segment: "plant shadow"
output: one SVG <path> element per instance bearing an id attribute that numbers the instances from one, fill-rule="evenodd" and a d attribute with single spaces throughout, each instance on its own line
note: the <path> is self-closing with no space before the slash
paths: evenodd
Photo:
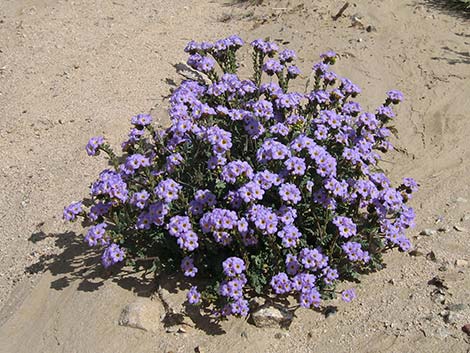
<path id="1" fill-rule="evenodd" d="M 428 6 L 432 8 L 446 13 L 453 16 L 460 17 L 464 19 L 470 19 L 470 9 L 469 4 L 464 4 L 463 0 L 424 0 L 419 3 Z"/>
<path id="2" fill-rule="evenodd" d="M 446 46 L 442 47 L 446 54 L 444 56 L 440 57 L 432 57 L 431 60 L 447 61 L 449 65 L 462 64 L 470 64 L 470 51 L 458 51 L 450 48 Z"/>
<path id="3" fill-rule="evenodd" d="M 59 253 L 55 254 L 51 254 L 41 255 L 36 262 L 27 267 L 25 271 L 32 274 L 42 273 L 48 270 L 53 276 L 58 278 L 52 281 L 50 287 L 56 290 L 62 290 L 71 285 L 72 282 L 79 281 L 77 290 L 87 292 L 92 292 L 97 290 L 104 285 L 105 280 L 111 280 L 123 288 L 132 291 L 138 295 L 147 297 L 151 296 L 155 288 L 155 283 L 144 277 L 137 276 L 135 272 L 129 270 L 123 267 L 118 267 L 108 270 L 101 266 L 100 253 L 95 249 L 86 246 L 75 232 L 53 233 L 47 234 L 41 231 L 32 234 L 29 238 L 29 241 L 36 243 L 49 238 L 53 238 L 55 247 L 59 249 Z"/>
<path id="4" fill-rule="evenodd" d="M 48 271 L 56 278 L 50 283 L 50 288 L 58 291 L 63 290 L 78 281 L 77 290 L 84 292 L 93 292 L 99 290 L 108 281 L 112 281 L 121 287 L 134 293 L 140 297 L 153 297 L 157 292 L 158 288 L 165 288 L 172 298 L 179 298 L 184 309 L 183 313 L 172 313 L 167 310 L 167 316 L 163 322 L 164 326 L 167 327 L 184 321 L 184 314 L 193 321 L 195 328 L 199 329 L 210 335 L 219 335 L 227 333 L 221 327 L 219 320 L 208 317 L 209 310 L 202 307 L 203 315 L 197 307 L 183 305 L 186 296 L 182 291 L 190 288 L 179 275 L 162 274 L 157 277 L 151 276 L 146 277 L 144 271 L 137 272 L 126 266 L 115 266 L 110 269 L 106 269 L 101 265 L 100 252 L 95 248 L 88 247 L 75 232 L 53 233 L 47 234 L 40 231 L 32 234 L 28 240 L 34 243 L 40 242 L 46 239 L 53 239 L 55 245 L 59 250 L 59 254 L 51 254 L 41 255 L 36 262 L 25 268 L 25 271 L 31 274 L 38 274 Z"/>

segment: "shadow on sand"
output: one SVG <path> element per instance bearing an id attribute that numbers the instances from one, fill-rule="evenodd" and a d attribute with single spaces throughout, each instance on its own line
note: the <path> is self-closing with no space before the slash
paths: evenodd
<path id="1" fill-rule="evenodd" d="M 101 265 L 100 252 L 93 248 L 88 247 L 75 232 L 53 233 L 36 232 L 30 236 L 29 241 L 36 243 L 49 238 L 54 239 L 55 246 L 61 251 L 57 254 L 43 255 L 36 262 L 25 269 L 28 273 L 35 274 L 49 271 L 56 279 L 52 281 L 50 287 L 55 290 L 63 290 L 78 280 L 77 290 L 85 292 L 91 292 L 99 290 L 106 281 L 111 281 L 123 288 L 131 291 L 141 297 L 150 297 L 159 292 L 157 288 L 163 288 L 174 297 L 176 301 L 185 302 L 185 294 L 181 291 L 190 288 L 181 276 L 169 275 L 161 275 L 156 278 L 151 274 L 147 277 L 143 276 L 144 271 L 136 272 L 129 267 L 116 266 L 111 269 L 106 269 Z M 167 327 L 184 321 L 184 315 L 188 316 L 193 322 L 196 328 L 201 330 L 210 335 L 218 335 L 226 333 L 221 327 L 219 320 L 209 317 L 209 309 L 184 305 L 184 313 L 172 313 L 168 310 L 163 325 Z"/>

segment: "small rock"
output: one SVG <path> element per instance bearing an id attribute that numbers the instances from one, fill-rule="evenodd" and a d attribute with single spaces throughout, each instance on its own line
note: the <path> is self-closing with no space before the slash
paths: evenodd
<path id="1" fill-rule="evenodd" d="M 366 27 L 366 31 L 369 32 L 375 32 L 377 31 L 376 27 L 369 25 Z"/>
<path id="2" fill-rule="evenodd" d="M 444 294 L 437 293 L 436 294 L 432 296 L 432 300 L 436 303 L 441 304 L 445 304 L 446 299 Z"/>
<path id="3" fill-rule="evenodd" d="M 444 279 L 439 277 L 440 276 L 434 276 L 430 281 L 429 279 L 428 284 L 433 285 L 440 289 L 449 289 L 449 288 Z"/>
<path id="4" fill-rule="evenodd" d="M 337 313 L 337 308 L 333 306 L 330 306 L 326 307 L 326 308 L 324 312 L 325 317 L 327 318 L 333 316 Z"/>
<path id="5" fill-rule="evenodd" d="M 158 301 L 145 298 L 137 298 L 135 301 L 125 306 L 121 313 L 119 320 L 119 325 L 142 329 L 146 331 L 155 332 L 159 331 L 160 318 L 164 313 L 163 305 Z"/>
<path id="6" fill-rule="evenodd" d="M 446 233 L 450 231 L 450 228 L 445 226 L 442 226 L 438 228 L 437 231 L 442 233 Z"/>
<path id="7" fill-rule="evenodd" d="M 358 38 L 357 41 L 358 42 L 360 43 L 364 40 L 362 38 Z"/>
<path id="8" fill-rule="evenodd" d="M 458 197 L 455 201 L 455 202 L 460 203 L 467 203 L 468 201 L 468 200 L 462 197 Z"/>
<path id="9" fill-rule="evenodd" d="M 246 338 L 248 338 L 248 335 L 246 331 L 242 331 L 241 333 L 241 337 Z"/>
<path id="10" fill-rule="evenodd" d="M 466 333 L 466 334 L 470 336 L 470 323 L 468 324 L 467 324 L 462 327 L 462 331 Z"/>
<path id="11" fill-rule="evenodd" d="M 456 230 L 459 232 L 465 232 L 468 230 L 464 227 L 459 225 L 455 225 L 454 228 Z"/>
<path id="12" fill-rule="evenodd" d="M 461 259 L 457 259 L 455 262 L 455 266 L 458 267 L 467 267 L 468 265 L 468 261 Z"/>
<path id="13" fill-rule="evenodd" d="M 430 251 L 426 256 L 427 259 L 434 262 L 437 262 L 437 258 L 434 252 L 432 251 Z"/>
<path id="14" fill-rule="evenodd" d="M 458 320 L 458 315 L 457 315 L 453 313 L 448 313 L 448 315 L 444 317 L 444 322 L 448 324 L 453 324 L 457 322 Z"/>
<path id="15" fill-rule="evenodd" d="M 203 353 L 206 351 L 200 346 L 196 346 L 198 347 L 195 347 L 194 351 L 196 352 L 194 353 Z"/>
<path id="16" fill-rule="evenodd" d="M 274 306 L 266 305 L 251 314 L 253 321 L 256 326 L 261 328 L 266 327 L 270 327 L 289 326 L 293 318 L 293 314 L 286 309 L 277 305 Z"/>
<path id="17" fill-rule="evenodd" d="M 395 279 L 393 279 L 393 278 L 389 280 L 388 283 L 393 284 L 391 285 L 395 285 L 396 282 Z"/>
<path id="18" fill-rule="evenodd" d="M 436 234 L 436 231 L 433 229 L 423 229 L 420 233 L 420 235 L 432 236 Z"/>

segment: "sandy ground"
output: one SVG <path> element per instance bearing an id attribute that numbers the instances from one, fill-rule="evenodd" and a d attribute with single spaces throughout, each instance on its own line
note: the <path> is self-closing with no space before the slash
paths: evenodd
<path id="1" fill-rule="evenodd" d="M 344 3 L 339 1 L 264 1 L 262 6 L 247 6 L 220 0 L 208 1 L 130 1 L 1 0 L 0 4 L 0 192 L 0 352 L 193 352 L 197 345 L 205 352 L 470 352 L 470 339 L 460 329 L 470 321 L 470 267 L 454 267 L 455 260 L 470 260 L 470 194 L 469 173 L 470 141 L 470 30 L 465 19 L 443 10 L 433 2 L 387 0 L 381 1 L 356 0 L 336 22 L 330 19 Z M 354 80 L 364 91 L 361 103 L 372 110 L 381 102 L 386 91 L 395 88 L 404 91 L 407 100 L 398 108 L 397 128 L 401 139 L 394 141 L 401 151 L 387 156 L 383 165 L 395 181 L 402 176 L 415 177 L 422 186 L 413 203 L 418 216 L 418 227 L 411 233 L 415 245 L 424 256 L 412 256 L 396 253 L 387 255 L 387 269 L 367 277 L 357 287 L 359 298 L 349 305 L 333 302 L 340 310 L 327 320 L 318 312 L 300 311 L 289 331 L 256 328 L 237 318 L 224 323 L 219 331 L 207 326 L 183 334 L 159 332 L 154 334 L 116 325 L 122 307 L 138 295 L 148 295 L 152 287 L 133 276 L 110 276 L 94 265 L 94 254 L 84 252 L 79 236 L 84 230 L 61 222 L 62 206 L 83 197 L 103 161 L 88 158 L 83 148 L 89 137 L 102 133 L 116 146 L 126 134 L 131 115 L 150 111 L 164 123 L 168 80 L 180 80 L 172 64 L 185 60 L 182 49 L 188 40 L 214 40 L 235 32 L 247 40 L 268 36 L 289 41 L 288 47 L 298 50 L 299 65 L 306 73 L 321 52 L 333 48 L 342 57 L 335 71 Z M 436 286 L 427 283 L 436 275 L 446 278 L 445 304 L 432 300 Z M 467 308 L 455 313 L 453 321 L 447 324 L 439 314 L 448 304 L 465 304 Z M 355 14 L 377 30 L 370 32 L 350 25 Z M 431 236 L 418 235 L 423 228 L 447 228 Z M 435 253 L 435 261 L 425 254 Z"/>

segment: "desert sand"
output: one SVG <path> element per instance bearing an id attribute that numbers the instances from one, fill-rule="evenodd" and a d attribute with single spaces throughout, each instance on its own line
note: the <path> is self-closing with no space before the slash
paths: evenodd
<path id="1" fill-rule="evenodd" d="M 345 2 L 341 1 L 264 1 L 258 6 L 226 0 L 201 1 L 140 0 L 73 1 L 61 0 L 1 0 L 0 5 L 0 187 L 0 352 L 195 352 L 245 352 L 470 352 L 470 338 L 460 328 L 470 322 L 470 266 L 455 266 L 456 260 L 470 260 L 470 32 L 468 19 L 441 7 L 439 1 L 386 0 L 380 1 L 356 0 L 336 22 L 332 18 Z M 396 127 L 400 138 L 393 141 L 398 150 L 385 156 L 382 166 L 397 182 L 403 175 L 417 179 L 421 189 L 413 200 L 418 226 L 409 232 L 418 256 L 395 252 L 386 255 L 386 269 L 363 278 L 357 287 L 358 298 L 349 304 L 332 301 L 339 311 L 328 319 L 320 312 L 299 310 L 289 330 L 257 328 L 241 319 L 231 319 L 218 328 L 203 324 L 184 333 L 167 333 L 164 327 L 153 333 L 117 325 L 122 308 L 136 297 L 151 295 L 154 284 L 124 273 L 107 273 L 99 266 L 96 255 L 81 244 L 83 230 L 79 224 L 65 224 L 61 218 L 63 206 L 86 195 L 90 182 L 106 163 L 102 158 L 90 159 L 83 148 L 90 137 L 103 133 L 115 147 L 126 136 L 131 115 L 150 111 L 161 124 L 168 123 L 165 111 L 172 82 L 182 80 L 172 65 L 185 60 L 183 48 L 188 40 L 213 40 L 235 33 L 248 41 L 269 36 L 298 51 L 299 65 L 306 77 L 320 53 L 332 48 L 341 56 L 335 72 L 352 79 L 364 90 L 360 103 L 371 111 L 382 102 L 387 90 L 401 89 L 407 98 L 397 111 Z M 440 300 L 435 300 L 436 286 L 428 282 L 436 276 L 444 278 L 446 287 Z M 440 314 L 451 304 L 465 304 L 447 323 Z M 429 236 L 419 234 L 424 229 L 437 230 Z"/>

